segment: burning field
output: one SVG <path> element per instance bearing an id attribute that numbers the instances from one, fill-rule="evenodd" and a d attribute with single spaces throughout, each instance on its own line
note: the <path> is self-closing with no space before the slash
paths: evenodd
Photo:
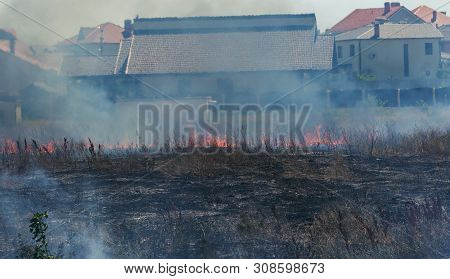
<path id="1" fill-rule="evenodd" d="M 105 146 L 94 142 L 78 143 L 66 139 L 46 144 L 31 140 L 6 141 L 1 144 L 2 156 L 0 170 L 0 258 L 27 257 L 32 243 L 28 228 L 29 220 L 34 213 L 48 211 L 48 243 L 52 254 L 65 258 L 450 258 L 450 198 L 449 131 L 436 129 L 417 130 L 410 134 L 383 133 L 370 127 L 364 130 L 341 131 L 337 137 L 324 130 L 317 130 L 305 136 L 307 146 L 295 146 L 288 142 L 268 140 L 261 143 L 266 151 L 251 155 L 244 151 L 254 148 L 250 143 L 220 144 L 220 139 L 213 141 L 216 153 L 203 152 L 212 146 L 203 146 L 189 153 L 176 152 L 190 146 L 167 145 L 168 150 L 154 153 L 144 147 Z"/>
<path id="2" fill-rule="evenodd" d="M 0 147 L 0 259 L 111 258 L 167 259 L 171 258 L 212 259 L 358 258 L 450 258 L 450 61 L 443 51 L 450 50 L 450 35 L 435 28 L 438 10 L 431 25 L 425 23 L 411 11 L 401 25 L 397 21 L 397 11 L 408 9 L 398 3 L 388 3 L 373 11 L 382 12 L 361 26 L 337 32 L 320 23 L 303 2 L 295 5 L 265 4 L 251 0 L 247 4 L 212 1 L 180 1 L 158 4 L 154 1 L 119 1 L 117 6 L 94 8 L 81 0 L 56 8 L 56 0 L 35 5 L 15 0 L 8 4 L 0 2 L 11 13 L 0 27 Z M 45 32 L 36 32 L 26 22 L 34 24 Z M 132 13 L 150 17 L 124 18 Z M 323 13 L 329 18 L 330 4 Z M 242 16 L 243 7 L 252 12 Z"/>

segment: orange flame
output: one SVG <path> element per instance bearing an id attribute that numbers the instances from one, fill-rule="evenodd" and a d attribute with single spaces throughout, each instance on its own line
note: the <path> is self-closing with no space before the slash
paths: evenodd
<path id="1" fill-rule="evenodd" d="M 323 129 L 321 125 L 315 127 L 314 132 L 304 133 L 304 142 L 294 142 L 282 138 L 271 140 L 267 138 L 261 139 L 261 142 L 273 144 L 276 147 L 285 147 L 294 145 L 297 147 L 309 147 L 328 146 L 335 147 L 346 143 L 344 136 L 337 138 L 332 136 L 330 132 Z M 208 147 L 224 148 L 233 147 L 239 147 L 239 143 L 235 142 L 230 142 L 230 140 L 221 136 L 214 136 L 210 134 L 206 135 L 200 135 L 192 134 L 186 141 L 181 143 L 190 146 L 194 146 L 199 148 Z M 9 139 L 5 139 L 3 143 L 0 143 L 0 153 L 15 154 L 19 153 L 20 149 L 28 153 L 32 152 L 33 148 L 37 144 L 31 145 L 29 144 L 20 146 L 23 143 Z M 104 150 L 124 150 L 138 148 L 138 144 L 131 143 L 127 137 L 124 140 L 115 144 L 107 144 L 97 145 Z M 44 152 L 50 154 L 55 153 L 62 144 L 53 141 L 37 146 L 39 152 Z M 88 150 L 90 147 L 90 142 L 85 142 L 80 145 Z M 155 147 L 156 143 L 145 147 L 151 148 Z"/>

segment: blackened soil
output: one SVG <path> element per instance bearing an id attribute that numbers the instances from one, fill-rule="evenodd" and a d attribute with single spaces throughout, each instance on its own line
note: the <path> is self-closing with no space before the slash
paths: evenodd
<path id="1" fill-rule="evenodd" d="M 450 166 L 448 158 L 422 157 L 391 157 L 387 158 L 355 157 L 332 154 L 291 156 L 197 155 L 135 156 L 119 158 L 105 158 L 87 163 L 68 164 L 55 164 L 50 167 L 38 168 L 20 174 L 5 170 L 0 173 L 0 258 L 16 258 L 20 239 L 26 244 L 31 244 L 31 237 L 28 232 L 28 220 L 34 212 L 48 211 L 50 216 L 48 221 L 51 250 L 58 251 L 63 257 L 86 258 L 237 258 L 245 257 L 266 258 L 281 258 L 297 256 L 271 233 L 252 230 L 252 218 L 258 222 L 273 222 L 276 226 L 291 226 L 293 231 L 298 225 L 311 223 L 315 215 L 337 204 L 366 208 L 382 207 L 392 215 L 392 220 L 402 221 L 404 208 L 409 204 L 438 198 L 447 209 L 450 205 Z"/>

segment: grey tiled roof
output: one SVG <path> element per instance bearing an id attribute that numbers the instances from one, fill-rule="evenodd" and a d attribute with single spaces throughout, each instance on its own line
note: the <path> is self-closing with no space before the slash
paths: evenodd
<path id="1" fill-rule="evenodd" d="M 313 64 L 311 65 L 311 69 L 331 70 L 334 65 L 334 50 L 335 40 L 334 36 L 329 36 L 321 35 L 317 37 L 314 47 L 313 45 L 313 53 L 312 58 Z"/>
<path id="2" fill-rule="evenodd" d="M 154 74 L 177 73 L 204 73 L 227 72 L 264 71 L 324 70 L 330 70 L 333 66 L 333 47 L 334 41 L 331 36 L 318 36 L 315 41 L 315 29 L 310 30 L 251 32 L 175 34 L 145 35 L 134 35 L 132 44 L 126 74 Z"/>
<path id="3" fill-rule="evenodd" d="M 92 76 L 101 76 L 110 75 L 114 74 L 114 69 L 117 58 L 117 56 L 66 56 L 63 60 L 61 68 L 61 74 L 65 76 L 71 77 Z"/>
<path id="4" fill-rule="evenodd" d="M 402 39 L 425 38 L 443 38 L 442 33 L 432 24 L 394 24 L 386 23 L 380 25 L 380 39 Z M 370 25 L 358 29 L 346 32 L 336 36 L 336 41 L 355 40 L 361 39 L 362 40 L 372 39 L 375 35 L 374 26 Z"/>

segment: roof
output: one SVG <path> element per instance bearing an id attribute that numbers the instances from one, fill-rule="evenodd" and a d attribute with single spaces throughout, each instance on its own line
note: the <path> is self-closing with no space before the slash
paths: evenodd
<path id="1" fill-rule="evenodd" d="M 0 51 L 4 52 L 9 53 L 11 52 L 9 39 L 13 39 L 15 42 L 15 51 L 14 56 L 22 60 L 39 67 L 43 69 L 51 69 L 53 68 L 46 63 L 37 56 L 35 51 L 32 47 L 21 41 L 17 39 L 15 31 L 13 30 L 0 29 Z"/>
<path id="2" fill-rule="evenodd" d="M 427 38 L 443 38 L 442 33 L 431 24 L 394 24 L 386 23 L 380 25 L 380 35 L 379 39 L 404 39 Z M 362 40 L 373 39 L 375 34 L 373 25 L 365 26 L 361 28 L 343 33 L 336 36 L 336 41 L 357 40 Z"/>
<path id="3" fill-rule="evenodd" d="M 428 23 L 432 23 L 433 13 L 435 10 L 425 5 L 422 5 L 413 10 L 412 12 L 423 20 Z M 439 26 L 446 25 L 450 24 L 450 17 L 449 17 L 444 14 L 440 12 L 437 12 L 437 20 L 433 23 L 436 24 L 439 28 Z"/>
<path id="4" fill-rule="evenodd" d="M 130 38 L 122 40 L 117 56 L 108 57 L 114 66 L 93 56 L 70 56 L 65 59 L 62 67 L 61 74 L 69 76 L 86 76 L 120 74 L 140 75 L 161 74 L 174 74 L 273 71 L 330 70 L 334 65 L 334 36 L 317 36 L 315 15 L 269 15 L 265 16 L 211 17 L 179 18 L 135 19 L 134 31 L 138 31 Z M 285 28 L 294 26 L 297 28 Z"/>
<path id="5" fill-rule="evenodd" d="M 316 26 L 316 19 L 315 14 L 289 14 L 287 15 L 264 15 L 242 16 L 206 17 L 163 18 L 149 18 L 135 19 L 133 26 L 135 34 L 152 34 L 175 33 L 210 32 L 225 32 L 248 31 L 254 31 L 258 30 L 263 31 L 273 30 L 300 29 L 310 29 Z"/>
<path id="6" fill-rule="evenodd" d="M 315 30 L 296 30 L 289 31 L 249 32 L 176 34 L 146 35 L 135 35 L 132 40 L 128 58 L 124 58 L 120 54 L 118 61 L 123 61 L 127 59 L 126 74 L 157 74 L 180 73 L 207 73 L 230 72 L 267 71 L 325 70 L 332 69 L 333 65 L 334 37 L 330 36 L 315 36 Z M 124 50 L 126 43 L 122 43 Z M 116 69 L 124 67 L 119 65 Z"/>
<path id="7" fill-rule="evenodd" d="M 63 60 L 61 67 L 61 74 L 65 76 L 71 77 L 80 76 L 105 76 L 114 74 L 114 68 L 117 56 L 66 56 Z"/>
<path id="8" fill-rule="evenodd" d="M 439 29 L 443 35 L 444 36 L 444 40 L 446 41 L 450 41 L 450 25 L 442 25 Z"/>
<path id="9" fill-rule="evenodd" d="M 385 12 L 384 8 L 379 8 L 357 9 L 355 10 L 346 17 L 330 29 L 334 33 L 341 33 L 362 27 L 366 25 L 372 24 L 377 18 L 383 18 L 387 19 L 397 12 L 399 10 L 404 6 L 400 6 L 398 7 L 391 7 L 389 13 L 385 14 L 383 13 Z"/>
<path id="10" fill-rule="evenodd" d="M 80 28 L 79 34 L 72 37 L 57 44 L 60 45 L 69 45 L 75 43 L 81 44 L 100 43 L 101 36 L 103 39 L 103 43 L 119 43 L 123 38 L 122 32 L 124 31 L 122 27 L 111 23 L 106 23 L 93 27 L 84 27 Z"/>

